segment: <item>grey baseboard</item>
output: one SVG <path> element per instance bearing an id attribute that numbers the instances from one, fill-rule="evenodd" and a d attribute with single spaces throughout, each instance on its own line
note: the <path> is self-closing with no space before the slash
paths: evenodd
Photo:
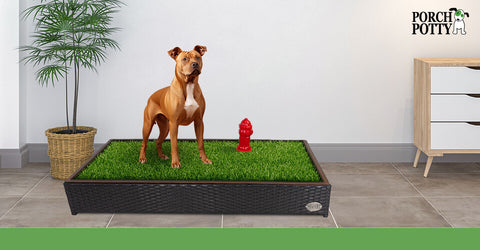
<path id="1" fill-rule="evenodd" d="M 23 167 L 29 162 L 28 145 L 24 145 L 24 146 L 18 149 L 0 149 L 0 168 L 21 168 Z"/>
<path id="2" fill-rule="evenodd" d="M 30 162 L 49 162 L 48 151 L 48 144 L 44 143 L 30 143 L 32 144 L 28 144 L 28 151 Z"/>
<path id="3" fill-rule="evenodd" d="M 310 143 L 311 148 L 319 162 L 413 162 L 417 149 L 413 144 L 407 143 L 334 143 L 336 144 L 328 143 Z M 434 162 L 480 162 L 480 154 L 447 154 L 442 157 L 435 157 Z M 426 162 L 427 158 L 423 153 L 419 162 Z"/>
<path id="4" fill-rule="evenodd" d="M 48 144 L 46 143 L 30 143 L 32 144 L 28 144 L 28 153 L 30 162 L 50 162 L 50 160 L 48 154 Z M 95 143 L 94 146 L 95 154 L 104 144 L 102 143 Z"/>
<path id="5" fill-rule="evenodd" d="M 310 145 L 314 154 L 319 162 L 413 162 L 417 148 L 412 144 L 408 143 L 316 143 L 311 143 Z M 26 145 L 20 149 L 0 149 L 0 157 L 1 163 L 0 167 L 5 168 L 18 168 L 23 166 L 29 162 L 49 162 L 48 151 L 48 144 L 44 143 L 34 143 Z M 480 154 L 448 154 L 443 157 L 435 157 L 434 162 L 480 162 Z M 95 151 L 97 151 L 104 145 L 102 142 L 94 144 Z M 420 159 L 420 162 L 426 162 L 426 158 L 423 154 Z"/>

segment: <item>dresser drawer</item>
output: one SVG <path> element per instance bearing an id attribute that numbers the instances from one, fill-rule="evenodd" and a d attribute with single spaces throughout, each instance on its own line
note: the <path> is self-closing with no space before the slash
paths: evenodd
<path id="1" fill-rule="evenodd" d="M 466 67 L 431 67 L 431 93 L 480 93 L 480 70 L 473 69 Z"/>
<path id="2" fill-rule="evenodd" d="M 431 95 L 431 121 L 480 121 L 480 95 Z"/>
<path id="3" fill-rule="evenodd" d="M 466 123 L 431 123 L 431 149 L 480 149 L 480 126 L 473 125 Z"/>

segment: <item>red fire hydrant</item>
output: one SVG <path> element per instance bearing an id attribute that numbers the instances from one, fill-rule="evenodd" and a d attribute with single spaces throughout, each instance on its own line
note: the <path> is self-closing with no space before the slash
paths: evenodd
<path id="1" fill-rule="evenodd" d="M 239 127 L 239 135 L 240 133 L 239 144 L 237 150 L 241 152 L 248 152 L 252 150 L 250 146 L 250 137 L 253 133 L 252 126 L 250 122 L 246 117 L 240 124 Z"/>

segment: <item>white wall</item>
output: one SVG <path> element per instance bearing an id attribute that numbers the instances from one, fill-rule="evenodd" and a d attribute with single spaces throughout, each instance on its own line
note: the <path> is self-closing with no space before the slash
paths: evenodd
<path id="1" fill-rule="evenodd" d="M 19 55 L 17 48 L 19 45 L 19 16 L 18 18 L 19 5 L 18 1 L 0 0 L 0 88 L 0 149 L 18 149 L 20 145 L 20 121 L 19 94 L 20 90 L 19 85 L 19 69 L 18 65 Z"/>
<path id="2" fill-rule="evenodd" d="M 84 125 L 92 125 L 98 128 L 96 142 L 104 142 L 111 138 L 140 138 L 146 99 L 157 89 L 167 86 L 173 78 L 174 62 L 166 52 L 176 46 L 189 50 L 197 44 L 208 46 L 208 51 L 204 57 L 204 67 L 200 82 L 207 104 L 205 119 L 205 138 L 237 138 L 239 122 L 247 116 L 253 123 L 254 138 L 280 139 L 285 138 L 305 139 L 314 143 L 413 143 L 413 57 L 480 57 L 480 2 L 472 0 L 443 1 L 423 0 L 391 1 L 377 0 L 344 0 L 338 1 L 316 0 L 222 1 L 218 0 L 198 1 L 189 0 L 179 1 L 138 1 L 130 0 L 116 17 L 116 25 L 124 29 L 114 37 L 122 46 L 122 52 L 111 52 L 108 60 L 99 70 L 99 74 L 82 72 L 80 89 L 79 122 Z M 64 83 L 54 88 L 44 88 L 35 83 L 32 68 L 21 66 L 27 86 L 27 143 L 45 143 L 44 129 L 64 125 Z M 442 11 L 452 7 L 462 8 L 471 14 L 466 20 L 467 36 L 411 36 L 412 11 Z M 180 138 L 194 138 L 193 126 L 180 130 Z M 22 34 L 31 32 L 31 24 L 20 30 Z M 150 138 L 155 138 L 158 134 L 156 127 Z"/>

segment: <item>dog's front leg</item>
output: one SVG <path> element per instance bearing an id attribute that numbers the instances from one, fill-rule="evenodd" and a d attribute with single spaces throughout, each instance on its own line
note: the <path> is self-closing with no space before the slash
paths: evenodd
<path id="1" fill-rule="evenodd" d="M 140 151 L 139 162 L 144 163 L 148 162 L 147 161 L 146 156 L 146 150 L 150 133 L 151 133 L 152 128 L 154 123 L 149 119 L 144 119 L 144 123 L 142 132 L 143 138 L 143 139 Z"/>
<path id="2" fill-rule="evenodd" d="M 178 145 L 177 141 L 178 131 L 178 123 L 175 121 L 170 121 L 169 124 L 170 135 L 171 143 L 171 160 L 172 158 L 171 167 L 174 168 L 180 168 L 181 165 L 180 165 L 178 153 Z"/>
<path id="3" fill-rule="evenodd" d="M 204 131 L 204 127 L 203 120 L 199 119 L 201 120 L 196 120 L 194 123 L 195 130 L 198 146 L 200 157 L 203 163 L 206 164 L 212 164 L 212 161 L 208 159 L 205 153 L 204 146 L 203 135 Z"/>

